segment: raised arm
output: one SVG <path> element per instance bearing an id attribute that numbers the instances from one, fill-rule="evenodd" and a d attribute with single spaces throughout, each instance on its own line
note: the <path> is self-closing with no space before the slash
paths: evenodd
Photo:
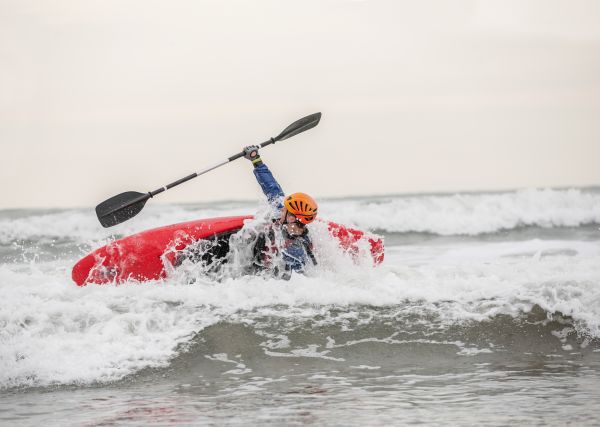
<path id="1" fill-rule="evenodd" d="M 252 161 L 254 167 L 254 174 L 257 180 L 268 200 L 270 204 L 279 209 L 283 209 L 283 203 L 284 193 L 279 184 L 276 180 L 267 166 L 263 162 L 259 154 L 259 146 L 249 146 L 244 149 L 244 157 Z"/>

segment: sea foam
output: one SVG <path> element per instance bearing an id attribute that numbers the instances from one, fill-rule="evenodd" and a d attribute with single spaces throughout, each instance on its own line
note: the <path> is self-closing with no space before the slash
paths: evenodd
<path id="1" fill-rule="evenodd" d="M 386 246 L 386 262 L 379 269 L 341 255 L 322 227 L 313 227 L 319 266 L 286 281 L 257 277 L 243 277 L 213 281 L 191 271 L 177 272 L 163 282 L 77 287 L 69 277 L 78 254 L 59 255 L 52 261 L 35 259 L 37 245 L 46 241 L 67 240 L 72 247 L 81 243 L 94 246 L 110 238 L 115 229 L 103 229 L 96 221 L 92 211 L 68 210 L 50 213 L 26 212 L 22 215 L 0 215 L 0 243 L 5 254 L 31 254 L 0 264 L 0 388 L 73 384 L 115 381 L 148 367 L 165 367 L 189 345 L 195 335 L 218 321 L 251 324 L 261 317 L 285 319 L 319 318 L 323 324 L 343 322 L 342 328 L 351 328 L 352 320 L 364 315 L 375 320 L 391 307 L 394 313 L 436 328 L 446 325 L 486 322 L 501 314 L 517 319 L 538 307 L 550 317 L 559 314 L 570 317 L 577 333 L 600 339 L 600 244 L 591 236 L 584 241 L 531 239 L 518 241 L 457 238 L 429 244 L 425 241 Z M 509 193 L 398 197 L 321 201 L 321 216 L 367 229 L 444 234 L 478 234 L 524 226 L 563 227 L 600 223 L 600 195 L 597 191 L 571 190 L 525 190 Z M 148 228 L 202 217 L 236 215 L 259 211 L 262 205 L 249 203 L 222 203 L 209 206 L 150 206 L 134 219 L 117 227 L 116 233 L 129 234 Z"/>
<path id="2" fill-rule="evenodd" d="M 535 226 L 547 228 L 560 227 L 575 227 L 588 224 L 600 224 L 600 192 L 593 190 L 570 189 L 566 190 L 542 189 L 526 189 L 517 191 L 491 194 L 459 194 L 395 197 L 386 197 L 370 199 L 326 202 L 321 204 L 321 215 L 345 223 L 372 230 L 378 230 L 390 232 L 423 232 L 441 235 L 475 235 L 513 229 L 528 226 Z"/>
<path id="3" fill-rule="evenodd" d="M 517 318 L 537 306 L 551 315 L 555 313 L 571 317 L 580 334 L 600 338 L 600 248 L 574 242 L 562 242 L 562 253 L 551 252 L 558 246 L 558 242 L 515 242 L 510 254 L 502 244 L 485 244 L 487 259 L 471 259 L 465 247 L 449 246 L 438 248 L 418 262 L 408 262 L 401 246 L 394 248 L 381 268 L 357 265 L 345 258 L 333 259 L 307 276 L 295 275 L 289 282 L 252 276 L 214 282 L 198 276 L 192 285 L 178 276 L 159 282 L 77 287 L 69 279 L 69 262 L 0 265 L 0 292 L 3 302 L 0 308 L 0 388 L 114 381 L 147 367 L 164 367 L 185 348 L 195 334 L 220 321 L 251 324 L 259 317 L 288 319 L 319 318 L 322 324 L 348 322 L 368 311 L 370 318 L 377 318 L 379 309 L 394 307 L 395 316 L 406 316 L 425 325 L 434 321 L 436 330 L 445 325 L 468 322 L 485 322 L 500 314 Z M 478 253 L 480 248 L 471 245 L 471 253 Z"/>
<path id="4" fill-rule="evenodd" d="M 528 226 L 549 227 L 575 227 L 588 224 L 600 224 L 600 191 L 575 189 L 562 190 L 548 189 L 528 189 L 509 192 L 489 194 L 455 194 L 320 200 L 320 218 L 331 220 L 363 229 L 387 232 L 422 232 L 443 235 L 477 235 Z M 264 203 L 255 202 L 221 203 L 210 205 L 148 205 L 137 217 L 110 229 L 103 229 L 96 219 L 93 210 L 67 210 L 50 213 L 39 214 L 31 210 L 16 218 L 0 214 L 0 245 L 26 240 L 52 241 L 68 239 L 84 244 L 96 245 L 114 235 L 123 236 L 154 227 L 202 218 L 253 214 L 264 208 Z"/>

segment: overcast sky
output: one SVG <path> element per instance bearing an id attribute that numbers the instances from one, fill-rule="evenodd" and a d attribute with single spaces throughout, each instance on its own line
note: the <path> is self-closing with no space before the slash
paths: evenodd
<path id="1" fill-rule="evenodd" d="M 264 150 L 263 157 L 287 192 L 304 191 L 320 197 L 563 186 L 600 185 L 600 2 L 592 0 L 351 1 L 347 0 L 249 1 L 0 0 L 0 208 L 92 206 L 122 190 L 149 191 L 233 155 L 245 145 L 265 141 L 297 118 L 321 110 L 324 116 L 319 127 Z M 159 202 L 189 202 L 230 199 L 258 199 L 261 195 L 248 162 L 241 159 L 159 196 Z"/>

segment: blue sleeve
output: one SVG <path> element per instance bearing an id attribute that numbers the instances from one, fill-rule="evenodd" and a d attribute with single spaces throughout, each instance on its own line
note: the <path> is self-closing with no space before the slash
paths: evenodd
<path id="1" fill-rule="evenodd" d="M 284 193 L 280 186 L 273 176 L 271 172 L 266 165 L 263 163 L 254 168 L 254 174 L 256 178 L 268 200 L 268 202 L 279 209 L 283 208 L 283 203 Z"/>

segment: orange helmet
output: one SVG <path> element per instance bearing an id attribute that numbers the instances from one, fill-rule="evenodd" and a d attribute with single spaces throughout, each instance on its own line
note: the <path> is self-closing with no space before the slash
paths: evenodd
<path id="1" fill-rule="evenodd" d="M 316 201 L 310 196 L 304 193 L 297 192 L 299 193 L 294 193 L 288 196 L 284 199 L 284 205 L 288 212 L 296 216 L 298 221 L 305 225 L 310 223 L 316 218 L 318 207 Z"/>

